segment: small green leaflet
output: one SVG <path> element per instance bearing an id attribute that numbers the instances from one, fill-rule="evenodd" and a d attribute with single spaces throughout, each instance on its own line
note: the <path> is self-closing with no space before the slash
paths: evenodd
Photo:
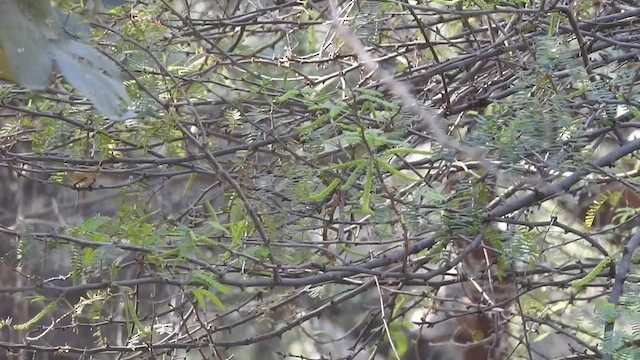
<path id="1" fill-rule="evenodd" d="M 206 309 L 205 297 L 209 299 L 216 307 L 222 311 L 225 311 L 225 307 L 221 300 L 214 294 L 208 290 L 200 288 L 195 288 L 190 290 L 192 294 L 193 294 L 197 301 L 199 306 L 204 310 Z"/>

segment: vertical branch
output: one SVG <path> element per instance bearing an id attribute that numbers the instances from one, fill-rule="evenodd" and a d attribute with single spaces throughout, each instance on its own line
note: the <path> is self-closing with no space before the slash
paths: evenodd
<path id="1" fill-rule="evenodd" d="M 623 290 L 623 286 L 630 268 L 634 251 L 640 246 L 640 229 L 638 229 L 623 248 L 623 255 L 621 260 L 616 269 L 615 280 L 608 302 L 612 304 L 617 308 L 619 304 L 620 298 Z M 604 334 L 614 331 L 615 321 L 606 323 L 604 330 Z M 613 360 L 613 354 L 604 354 L 603 360 Z"/>

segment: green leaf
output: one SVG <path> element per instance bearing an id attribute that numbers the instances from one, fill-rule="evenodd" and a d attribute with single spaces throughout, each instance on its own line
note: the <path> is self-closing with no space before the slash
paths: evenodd
<path id="1" fill-rule="evenodd" d="M 231 223 L 246 219 L 246 215 L 244 211 L 244 205 L 242 201 L 238 198 L 236 196 L 232 201 L 230 212 L 229 222 Z"/>
<path id="2" fill-rule="evenodd" d="M 378 159 L 377 164 L 382 168 L 386 170 L 390 173 L 396 176 L 409 182 L 413 182 L 422 180 L 419 178 L 415 178 L 407 175 L 398 170 L 388 163 L 386 161 Z"/>
<path id="3" fill-rule="evenodd" d="M 595 219 L 596 215 L 598 211 L 607 200 L 607 195 L 601 194 L 593 203 L 589 205 L 584 218 L 584 224 L 585 230 L 589 231 L 590 230 Z"/>
<path id="4" fill-rule="evenodd" d="M 616 321 L 620 314 L 619 309 L 617 309 L 615 305 L 607 301 L 600 301 L 596 306 L 596 312 L 598 320 L 603 323 L 612 323 Z"/>
<path id="5" fill-rule="evenodd" d="M 444 203 L 447 201 L 447 197 L 439 192 L 433 189 L 425 187 L 421 188 L 419 188 L 415 193 L 425 198 L 427 201 L 440 204 Z"/>
<path id="6" fill-rule="evenodd" d="M 334 190 L 335 190 L 340 183 L 340 179 L 334 179 L 326 188 L 319 192 L 315 194 L 310 195 L 309 198 L 310 201 L 318 201 L 325 198 L 327 196 Z"/>
<path id="7" fill-rule="evenodd" d="M 204 201 L 204 205 L 212 220 L 210 221 L 206 221 L 205 223 L 210 226 L 213 230 L 216 230 L 228 235 L 229 235 L 229 232 L 219 221 L 215 211 L 211 205 L 209 201 Z"/>
<path id="8" fill-rule="evenodd" d="M 187 183 L 187 185 L 181 195 L 181 197 L 183 197 L 188 193 L 192 186 L 198 174 L 195 172 L 191 174 Z"/>
<path id="9" fill-rule="evenodd" d="M 368 214 L 374 214 L 373 210 L 370 207 L 371 194 L 373 186 L 373 167 L 371 163 L 370 163 L 366 170 L 365 177 L 365 181 L 362 193 L 361 200 L 361 205 L 363 213 Z"/>
<path id="10" fill-rule="evenodd" d="M 423 155 L 421 156 L 429 157 L 433 156 L 433 152 L 432 151 L 428 151 L 410 148 L 398 147 L 399 148 L 394 148 L 386 150 L 383 152 L 383 156 L 387 157 L 388 156 L 396 155 L 401 154 L 403 155 L 408 154 Z"/>
<path id="11" fill-rule="evenodd" d="M 607 256 L 601 260 L 587 275 L 580 279 L 572 281 L 570 285 L 575 288 L 584 286 L 593 280 L 599 273 L 603 271 L 606 266 L 608 266 L 612 259 L 610 256 Z"/>
<path id="12" fill-rule="evenodd" d="M 53 301 L 45 307 L 37 314 L 33 318 L 22 324 L 14 325 L 14 329 L 19 331 L 23 331 L 29 329 L 48 314 L 52 312 L 57 306 L 57 301 Z"/>
<path id="13" fill-rule="evenodd" d="M 533 343 L 535 343 L 543 340 L 551 334 L 551 331 L 543 331 L 532 340 Z"/>
<path id="14" fill-rule="evenodd" d="M 397 352 L 400 356 L 404 355 L 408 351 L 409 345 L 408 339 L 406 335 L 406 329 L 399 324 L 394 323 L 390 327 L 391 337 Z"/>
<path id="15" fill-rule="evenodd" d="M 137 313 L 135 308 L 133 304 L 127 296 L 124 297 L 125 307 L 125 311 L 128 316 L 132 319 L 138 332 L 146 336 L 152 335 L 151 333 L 140 321 Z"/>
<path id="16" fill-rule="evenodd" d="M 352 171 L 347 180 L 341 187 L 341 190 L 345 191 L 351 187 L 354 183 L 356 179 L 360 174 L 361 172 L 368 163 L 369 162 L 365 159 L 361 159 L 361 161 L 358 161 L 357 164 L 356 168 Z"/>
<path id="17" fill-rule="evenodd" d="M 334 118 L 344 111 L 349 108 L 345 104 L 341 102 L 330 106 L 328 114 L 330 118 Z"/>
<path id="18" fill-rule="evenodd" d="M 217 290 L 219 292 L 223 294 L 227 294 L 229 293 L 231 289 L 227 286 L 215 280 L 210 282 L 210 286 Z"/>
<path id="19" fill-rule="evenodd" d="M 203 289 L 197 288 L 193 288 L 195 289 L 191 289 L 191 292 L 194 296 L 199 306 L 202 310 L 206 310 L 206 305 L 202 292 Z"/>
<path id="20" fill-rule="evenodd" d="M 203 285 L 214 288 L 221 293 L 226 294 L 231 290 L 228 287 L 222 284 L 218 281 L 209 273 L 205 272 L 201 270 L 196 270 L 191 273 L 188 282 L 189 285 Z"/>
<path id="21" fill-rule="evenodd" d="M 238 247 L 241 243 L 242 237 L 246 234 L 247 226 L 247 220 L 240 220 L 242 221 L 237 221 L 230 223 L 230 233 L 232 241 L 231 248 L 234 249 Z"/>
<path id="22" fill-rule="evenodd" d="M 209 301 L 222 311 L 225 311 L 225 307 L 221 300 L 214 294 L 210 291 L 205 289 L 200 288 L 191 289 L 192 294 L 195 296 L 198 303 L 200 307 L 204 310 L 206 309 L 206 304 L 204 298 L 205 297 L 209 299 Z"/>
<path id="23" fill-rule="evenodd" d="M 225 311 L 225 307 L 221 300 L 215 295 L 211 292 L 207 290 L 204 290 L 204 295 L 208 297 L 211 302 L 222 311 Z"/>
<path id="24" fill-rule="evenodd" d="M 322 115 L 317 117 L 316 120 L 313 121 L 308 124 L 296 127 L 294 127 L 294 131 L 298 132 L 299 133 L 304 133 L 311 130 L 320 125 L 325 121 L 327 117 L 326 115 Z"/>
<path id="25" fill-rule="evenodd" d="M 268 247 L 264 246 L 255 246 L 246 250 L 247 254 L 263 259 L 267 258 L 269 256 L 270 252 Z"/>
<path id="26" fill-rule="evenodd" d="M 292 89 L 288 91 L 284 94 L 274 99 L 274 102 L 278 104 L 284 102 L 293 97 L 299 94 L 300 94 L 300 90 L 296 88 L 297 89 Z"/>
<path id="27" fill-rule="evenodd" d="M 190 229 L 185 226 L 181 226 L 180 230 L 182 234 L 181 238 L 177 246 L 180 256 L 185 257 L 192 257 L 195 255 L 196 251 L 197 237 L 195 233 Z"/>
<path id="28" fill-rule="evenodd" d="M 93 248 L 86 248 L 84 249 L 83 262 L 82 260 L 83 266 L 88 267 L 92 264 L 94 255 L 95 255 L 95 249 Z"/>
<path id="29" fill-rule="evenodd" d="M 102 216 L 95 216 L 88 219 L 81 225 L 80 230 L 86 232 L 90 232 L 95 231 L 106 224 L 111 221 L 111 218 Z"/>

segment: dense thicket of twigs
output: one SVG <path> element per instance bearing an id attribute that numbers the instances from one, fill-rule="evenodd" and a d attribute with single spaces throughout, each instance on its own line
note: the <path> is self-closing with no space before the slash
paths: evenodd
<path id="1" fill-rule="evenodd" d="M 168 2 L 132 1 L 96 17 L 89 41 L 121 64 L 138 118 L 117 122 L 102 118 L 58 78 L 45 93 L 33 94 L 8 85 L 1 88 L 0 169 L 2 173 L 0 299 L 3 303 L 0 350 L 24 355 L 45 353 L 72 358 L 231 358 L 365 359 L 377 352 L 380 358 L 430 358 L 437 350 L 424 344 L 436 338 L 457 358 L 473 359 L 455 344 L 461 328 L 429 334 L 447 319 L 464 319 L 470 343 L 494 339 L 490 358 L 606 357 L 639 358 L 640 303 L 627 295 L 638 291 L 627 280 L 638 277 L 633 254 L 640 240 L 637 228 L 640 199 L 638 167 L 640 96 L 640 8 L 631 0 L 494 2 L 460 0 L 448 2 L 345 1 L 337 4 L 309 1 Z M 490 330 L 467 325 L 468 315 L 492 314 Z M 445 291 L 460 283 L 468 292 Z M 431 316 L 440 308 L 450 309 L 443 317 Z"/>

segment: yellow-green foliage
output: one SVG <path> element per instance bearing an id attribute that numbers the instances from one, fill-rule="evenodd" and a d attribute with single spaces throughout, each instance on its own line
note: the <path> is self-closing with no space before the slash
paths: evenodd
<path id="1" fill-rule="evenodd" d="M 309 198 L 312 201 L 318 201 L 329 195 L 334 190 L 335 190 L 340 183 L 340 179 L 334 179 L 325 189 L 317 193 L 311 195 Z"/>
<path id="2" fill-rule="evenodd" d="M 591 229 L 596 215 L 599 210 L 604 204 L 608 202 L 612 205 L 615 206 L 621 197 L 621 193 L 617 191 L 615 192 L 609 192 L 606 194 L 601 194 L 589 207 L 585 215 L 584 222 L 584 226 L 587 231 Z"/>
<path id="3" fill-rule="evenodd" d="M 39 321 L 44 318 L 44 317 L 55 309 L 57 305 L 57 301 L 53 301 L 45 307 L 37 314 L 33 318 L 22 324 L 14 325 L 14 329 L 19 331 L 23 331 L 29 329 Z"/>
<path id="4" fill-rule="evenodd" d="M 576 280 L 571 283 L 571 286 L 575 288 L 581 287 L 592 281 L 599 273 L 603 271 L 605 267 L 607 267 L 612 260 L 610 256 L 607 256 L 599 262 L 586 276 L 580 279 Z"/>

